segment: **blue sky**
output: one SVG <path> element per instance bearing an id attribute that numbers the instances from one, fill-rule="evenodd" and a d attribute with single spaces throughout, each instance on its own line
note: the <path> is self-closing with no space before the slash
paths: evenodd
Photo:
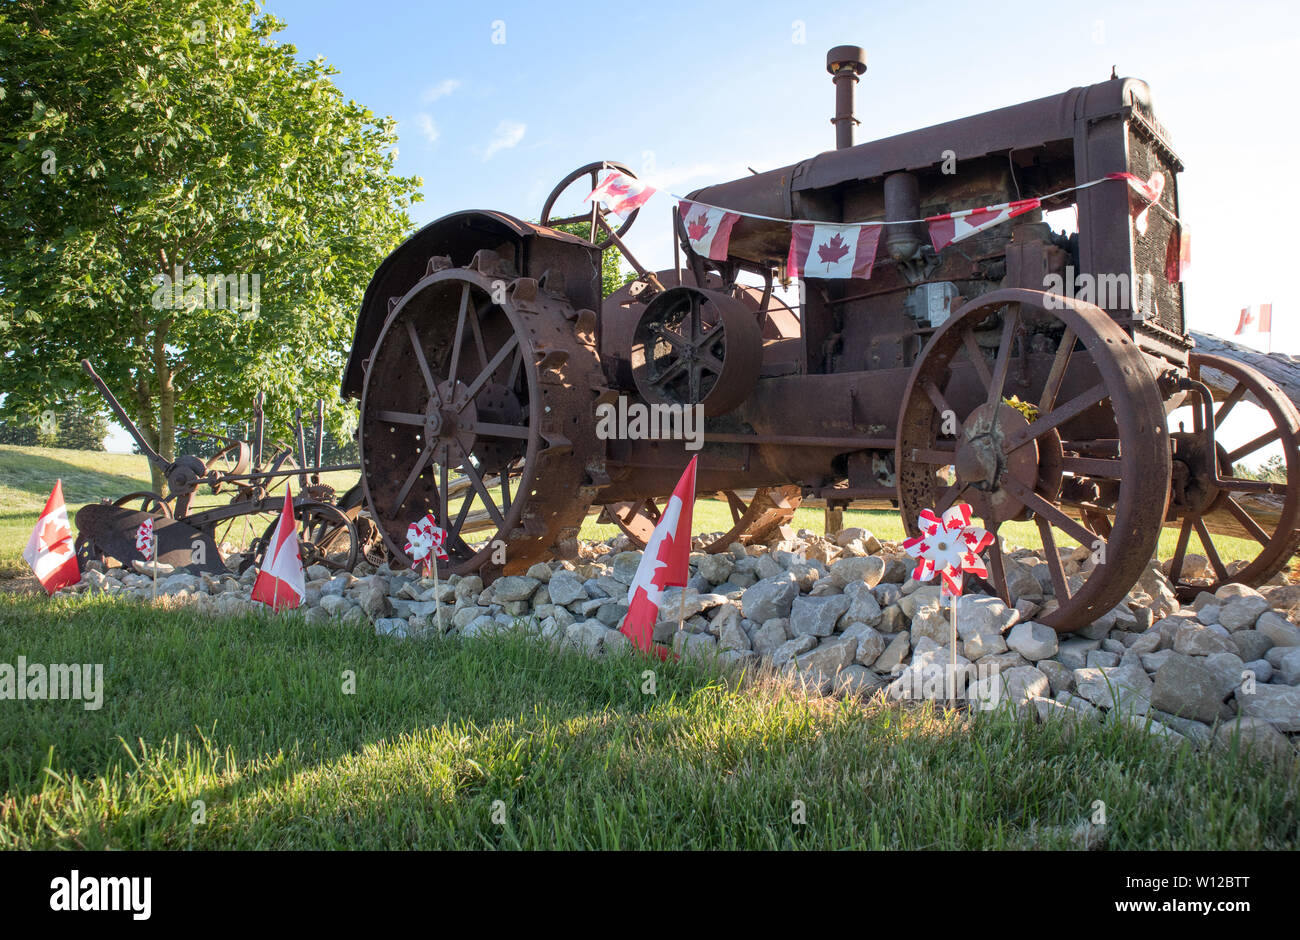
<path id="1" fill-rule="evenodd" d="M 791 163 L 833 146 L 832 87 L 823 65 L 829 46 L 849 42 L 868 48 L 869 70 L 858 89 L 859 142 L 1104 80 L 1112 69 L 1150 82 L 1158 111 L 1188 169 L 1180 178 L 1183 213 L 1193 232 L 1193 265 L 1188 284 L 1188 317 L 1192 327 L 1230 335 L 1242 305 L 1274 303 L 1274 349 L 1300 350 L 1290 253 L 1290 220 L 1278 203 L 1295 194 L 1287 184 L 1300 143 L 1289 98 L 1300 53 L 1300 14 L 1288 3 L 1102 3 L 1080 10 L 1029 3 L 694 3 L 665 0 L 655 4 L 462 2 L 268 0 L 265 7 L 289 24 L 279 36 L 306 58 L 321 54 L 342 71 L 335 79 L 346 95 L 399 120 L 399 171 L 423 176 L 426 200 L 414 212 L 421 223 L 459 209 L 492 208 L 535 219 L 551 186 L 570 169 L 596 159 L 622 160 L 675 192 Z M 628 242 L 652 269 L 670 265 L 669 200 L 659 198 L 644 211 Z"/>

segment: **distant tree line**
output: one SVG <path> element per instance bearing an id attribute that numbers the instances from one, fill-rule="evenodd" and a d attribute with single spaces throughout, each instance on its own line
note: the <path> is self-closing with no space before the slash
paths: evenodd
<path id="1" fill-rule="evenodd" d="M 322 443 L 322 464 L 328 466 L 359 462 L 359 456 L 355 439 L 337 434 L 327 428 L 324 433 Z M 206 458 L 216 453 L 222 446 L 220 442 L 211 438 L 180 433 L 176 437 L 175 454 L 191 454 Z M 282 429 L 272 430 L 269 426 L 264 434 L 263 451 L 264 463 L 268 461 L 281 449 L 281 445 L 293 448 L 298 462 L 296 435 L 292 430 L 282 434 Z M 243 440 L 253 444 L 254 427 L 240 424 L 204 430 L 238 440 Z M 313 427 L 304 424 L 304 442 L 309 462 L 314 459 Z M 137 446 L 133 451 L 140 453 Z"/>
<path id="2" fill-rule="evenodd" d="M 76 404 L 55 407 L 38 414 L 7 414 L 0 418 L 0 444 L 23 446 L 37 446 L 96 451 L 105 451 L 104 440 L 108 433 L 108 422 L 104 413 Z"/>

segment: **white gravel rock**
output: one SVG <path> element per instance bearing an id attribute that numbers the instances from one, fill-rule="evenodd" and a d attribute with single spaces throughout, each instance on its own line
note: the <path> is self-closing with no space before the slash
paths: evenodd
<path id="1" fill-rule="evenodd" d="M 1006 646 L 1018 652 L 1031 662 L 1047 659 L 1057 654 L 1059 643 L 1056 631 L 1045 625 L 1033 621 L 1016 624 L 1006 636 Z"/>

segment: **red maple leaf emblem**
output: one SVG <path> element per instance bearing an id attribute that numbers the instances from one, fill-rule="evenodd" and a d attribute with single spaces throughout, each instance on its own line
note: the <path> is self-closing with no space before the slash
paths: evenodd
<path id="1" fill-rule="evenodd" d="M 60 527 L 53 518 L 49 518 L 45 523 L 38 538 L 41 543 L 43 548 L 48 551 L 54 548 L 62 542 L 65 537 Z"/>
<path id="2" fill-rule="evenodd" d="M 688 236 L 693 241 L 701 241 L 711 228 L 708 222 L 706 213 L 702 212 L 699 216 L 690 221 L 688 228 Z"/>
<path id="3" fill-rule="evenodd" d="M 827 267 L 843 258 L 849 249 L 843 238 L 841 233 L 837 233 L 829 242 L 817 248 L 817 253 L 821 261 L 826 263 Z"/>
<path id="4" fill-rule="evenodd" d="M 669 575 L 669 565 L 673 544 L 672 534 L 667 532 L 660 544 L 655 561 L 663 563 L 656 566 L 651 579 L 651 583 L 662 591 L 669 586 L 665 582 Z"/>
<path id="5" fill-rule="evenodd" d="M 607 183 L 606 190 L 610 195 L 621 196 L 628 194 L 631 190 L 630 184 L 612 180 Z"/>

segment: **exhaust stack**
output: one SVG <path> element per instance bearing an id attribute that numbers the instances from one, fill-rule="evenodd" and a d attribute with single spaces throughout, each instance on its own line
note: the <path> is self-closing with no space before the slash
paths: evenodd
<path id="1" fill-rule="evenodd" d="M 853 146 L 853 127 L 859 123 L 854 114 L 855 87 L 861 75 L 867 70 L 867 55 L 862 47 L 845 45 L 832 48 L 827 54 L 827 70 L 833 77 L 836 102 L 835 116 L 831 120 L 836 129 L 836 149 L 844 149 Z"/>

